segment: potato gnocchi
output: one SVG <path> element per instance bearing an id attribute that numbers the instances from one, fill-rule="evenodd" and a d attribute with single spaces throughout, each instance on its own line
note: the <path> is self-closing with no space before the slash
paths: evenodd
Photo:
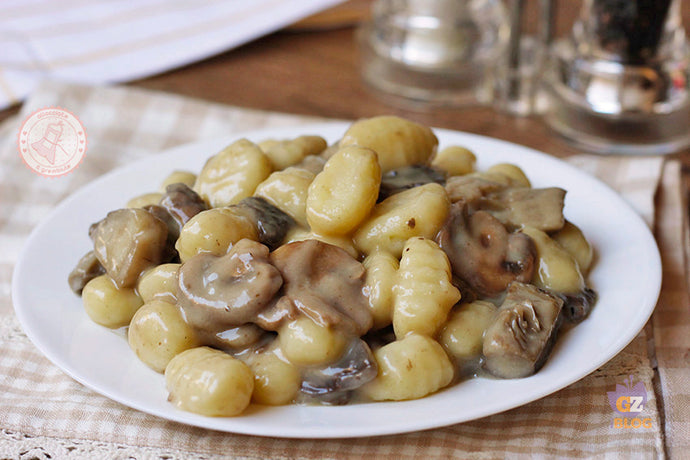
<path id="1" fill-rule="evenodd" d="M 307 221 L 312 230 L 318 233 L 330 235 L 345 235 L 351 233 L 368 216 L 375 204 L 381 180 L 381 169 L 378 162 L 377 154 L 372 150 L 354 145 L 342 148 L 327 161 L 323 169 L 314 179 L 308 189 L 306 208 Z"/>
<path id="2" fill-rule="evenodd" d="M 432 183 L 408 189 L 389 197 L 376 205 L 368 218 L 359 227 L 353 235 L 354 246 L 361 252 L 367 254 L 377 250 L 389 252 L 398 258 L 402 255 L 403 246 L 408 239 L 414 237 L 424 237 L 432 240 L 441 228 L 448 214 L 450 202 L 444 188 L 438 184 Z"/>
<path id="3" fill-rule="evenodd" d="M 460 291 L 452 285 L 451 268 L 446 255 L 433 241 L 420 237 L 415 237 L 407 241 L 404 247 L 399 269 L 396 274 L 395 284 L 393 288 L 393 328 L 397 338 L 401 339 L 411 333 L 434 337 L 442 325 L 446 322 L 446 318 L 450 310 L 461 298 Z"/>
<path id="4" fill-rule="evenodd" d="M 519 166 L 502 162 L 478 172 L 476 154 L 464 146 L 450 145 L 440 149 L 432 129 L 392 115 L 355 121 L 332 146 L 316 134 L 287 139 L 240 139 L 209 158 L 200 172 L 174 171 L 148 193 L 133 198 L 88 229 L 94 248 L 81 258 L 69 277 L 69 286 L 82 298 L 85 311 L 95 323 L 111 329 L 125 328 L 131 350 L 145 365 L 164 375 L 170 402 L 183 410 L 214 417 L 238 416 L 251 404 L 273 406 L 297 403 L 335 405 L 371 401 L 398 401 L 425 397 L 464 379 L 489 374 L 499 378 L 518 378 L 537 372 L 549 354 L 559 329 L 585 320 L 597 297 L 585 280 L 595 261 L 594 249 L 580 229 L 563 215 L 565 191 L 556 187 L 535 189 Z"/>
<path id="5" fill-rule="evenodd" d="M 404 338 L 390 343 L 378 349 L 374 354 L 379 367 L 379 373 L 376 379 L 364 386 L 363 392 L 374 401 L 389 400 L 404 400 L 421 398 L 442 388 L 450 383 L 454 375 L 454 369 L 449 358 L 438 342 L 431 338 L 413 333 Z"/>
<path id="6" fill-rule="evenodd" d="M 209 159 L 200 172 L 195 181 L 194 189 L 205 201 L 213 207 L 227 206 L 238 203 L 242 199 L 253 194 L 257 186 L 267 178 L 272 171 L 271 161 L 259 146 L 246 139 L 240 139 Z"/>

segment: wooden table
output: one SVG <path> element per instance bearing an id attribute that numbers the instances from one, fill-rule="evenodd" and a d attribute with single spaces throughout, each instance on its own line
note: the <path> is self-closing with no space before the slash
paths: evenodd
<path id="1" fill-rule="evenodd" d="M 490 108 L 479 107 L 465 108 L 438 108 L 419 110 L 392 105 L 367 88 L 360 78 L 358 53 L 352 20 L 367 15 L 371 0 L 352 0 L 326 15 L 325 27 L 294 28 L 276 33 L 210 59 L 154 77 L 129 83 L 133 86 L 171 92 L 237 106 L 300 114 L 349 119 L 354 119 L 382 114 L 396 114 L 433 126 L 455 129 L 489 136 L 521 144 L 561 157 L 579 152 L 547 128 L 538 117 L 516 117 L 499 113 Z M 579 10 L 580 1 L 558 1 L 557 32 L 561 34 L 568 31 Z M 690 31 L 690 4 L 683 6 L 683 17 L 686 29 Z M 678 155 L 690 169 L 690 149 Z M 0 112 L 0 121 L 17 112 L 16 107 Z M 528 3 L 531 18 L 535 17 L 536 0 Z M 338 26 L 338 18 L 342 18 L 346 24 Z"/>

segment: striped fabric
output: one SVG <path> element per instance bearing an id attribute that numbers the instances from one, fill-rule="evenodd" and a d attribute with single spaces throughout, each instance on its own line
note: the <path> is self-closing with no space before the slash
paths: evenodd
<path id="1" fill-rule="evenodd" d="M 690 448 L 690 299 L 687 284 L 687 247 L 683 252 L 681 244 L 687 244 L 687 230 L 688 223 L 686 194 L 682 191 L 677 179 L 680 165 L 674 164 L 665 168 L 659 195 L 656 231 L 657 240 L 663 261 L 663 285 L 658 305 L 652 320 L 654 334 L 656 357 L 665 404 L 664 405 L 666 436 L 668 451 L 676 458 L 686 457 Z"/>
<path id="2" fill-rule="evenodd" d="M 517 409 L 459 425 L 401 435 L 341 440 L 295 440 L 227 434 L 177 424 L 124 407 L 81 386 L 54 366 L 37 351 L 22 332 L 12 312 L 10 289 L 12 268 L 28 232 L 60 201 L 80 186 L 112 168 L 175 145 L 263 127 L 298 126 L 316 119 L 227 107 L 169 95 L 126 88 L 109 88 L 45 83 L 31 96 L 20 115 L 0 127 L 5 143 L 0 152 L 0 352 L 0 458 L 104 458 L 364 458 L 534 458 L 563 457 L 610 458 L 663 458 L 668 454 L 680 459 L 690 446 L 690 368 L 688 364 L 690 324 L 683 255 L 685 207 L 681 202 L 679 163 L 658 158 L 607 158 L 579 155 L 570 161 L 603 179 L 620 191 L 653 226 L 664 260 L 664 288 L 652 321 L 622 353 L 586 378 L 554 394 Z M 88 126 L 89 151 L 79 170 L 60 179 L 47 179 L 36 175 L 22 165 L 14 143 L 18 122 L 34 110 L 48 105 L 68 108 Z M 613 412 L 606 396 L 631 375 L 650 391 L 644 414 L 653 421 L 649 429 L 628 429 L 612 427 Z"/>
<path id="3" fill-rule="evenodd" d="M 317 11 L 335 5 L 343 0 L 302 0 L 295 2 L 280 0 L 97 0 L 3 0 L 0 4 L 0 109 L 20 101 L 44 78 L 90 83 L 120 82 L 141 78 L 190 63 L 232 48 L 290 24 Z"/>

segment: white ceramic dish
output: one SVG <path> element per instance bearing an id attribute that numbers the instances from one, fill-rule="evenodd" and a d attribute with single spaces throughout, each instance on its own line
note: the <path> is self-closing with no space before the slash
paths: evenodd
<path id="1" fill-rule="evenodd" d="M 479 170 L 499 162 L 512 162 L 523 168 L 535 187 L 558 186 L 567 190 L 565 216 L 580 226 L 595 248 L 598 256 L 588 283 L 599 293 L 599 299 L 588 319 L 560 337 L 550 358 L 536 375 L 518 380 L 471 379 L 426 398 L 412 401 L 363 404 L 335 407 L 290 406 L 278 407 L 252 406 L 244 415 L 233 418 L 210 418 L 180 411 L 167 402 L 163 376 L 149 369 L 137 359 L 122 337 L 92 322 L 83 311 L 81 300 L 68 289 L 67 275 L 81 255 L 89 250 L 88 227 L 109 211 L 123 206 L 130 197 L 157 189 L 164 177 L 175 168 L 198 172 L 207 158 L 240 136 L 179 147 L 109 173 L 83 188 L 59 205 L 51 215 L 32 232 L 16 266 L 13 281 L 13 297 L 18 318 L 30 339 L 50 360 L 75 379 L 96 392 L 130 407 L 174 421 L 221 431 L 276 437 L 315 438 L 355 437 L 401 433 L 449 425 L 498 413 L 544 397 L 584 377 L 611 359 L 630 342 L 644 325 L 654 308 L 661 284 L 660 256 L 651 233 L 635 212 L 615 193 L 602 183 L 565 163 L 530 149 L 485 137 L 436 129 L 442 147 L 453 144 L 467 146 L 477 154 Z M 267 130 L 243 134 L 255 142 L 269 137 L 286 138 L 302 134 L 319 134 L 331 141 L 337 140 L 348 126 L 340 122 L 295 128 Z"/>

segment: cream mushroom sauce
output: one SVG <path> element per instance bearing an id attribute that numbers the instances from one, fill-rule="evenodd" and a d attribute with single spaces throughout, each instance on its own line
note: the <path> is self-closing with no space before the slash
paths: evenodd
<path id="1" fill-rule="evenodd" d="M 147 365 L 164 374 L 171 401 L 180 408 L 211 416 L 237 416 L 250 404 L 278 405 L 293 403 L 346 404 L 351 402 L 412 399 L 426 396 L 464 379 L 473 377 L 524 378 L 540 370 L 561 330 L 585 320 L 597 297 L 585 280 L 594 260 L 593 249 L 579 228 L 564 216 L 566 191 L 558 187 L 534 188 L 517 165 L 497 164 L 485 171 L 476 171 L 474 153 L 458 146 L 439 150 L 437 138 L 429 128 L 397 117 L 383 116 L 358 121 L 331 147 L 317 135 L 254 143 L 243 138 L 212 156 L 199 173 L 173 171 L 162 191 L 134 198 L 129 206 L 110 212 L 88 230 L 94 249 L 82 257 L 69 277 L 69 287 L 82 298 L 86 312 L 97 323 L 112 328 L 129 325 L 127 339 L 133 351 Z"/>

